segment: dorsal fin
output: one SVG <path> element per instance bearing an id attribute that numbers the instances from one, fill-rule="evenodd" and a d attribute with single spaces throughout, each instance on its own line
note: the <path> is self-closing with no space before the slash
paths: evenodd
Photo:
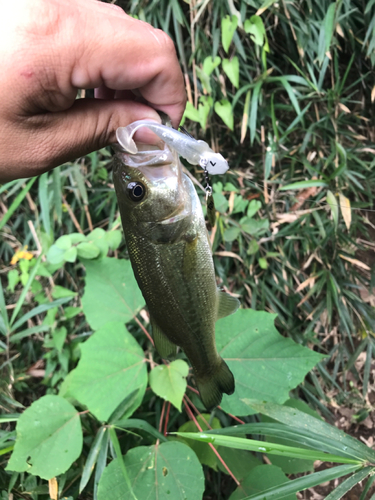
<path id="1" fill-rule="evenodd" d="M 240 305 L 240 303 L 238 299 L 221 290 L 218 287 L 217 292 L 218 301 L 217 312 L 217 319 L 225 317 L 236 312 Z"/>

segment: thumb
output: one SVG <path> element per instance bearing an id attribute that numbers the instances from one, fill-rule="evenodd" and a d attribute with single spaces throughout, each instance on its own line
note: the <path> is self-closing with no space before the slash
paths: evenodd
<path id="1" fill-rule="evenodd" d="M 34 139 L 33 158 L 28 157 L 28 162 L 32 161 L 32 166 L 27 166 L 37 170 L 33 172 L 28 171 L 27 175 L 37 175 L 70 160 L 77 158 L 116 142 L 116 129 L 121 126 L 125 126 L 137 120 L 148 119 L 161 122 L 160 116 L 154 109 L 144 104 L 132 101 L 91 99 L 77 99 L 68 110 L 44 115 L 43 126 L 34 129 Z M 144 127 L 137 135 L 137 139 L 142 142 L 156 143 L 159 139 Z"/>

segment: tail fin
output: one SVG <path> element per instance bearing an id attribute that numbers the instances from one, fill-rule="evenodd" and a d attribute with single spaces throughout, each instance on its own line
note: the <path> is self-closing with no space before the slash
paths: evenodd
<path id="1" fill-rule="evenodd" d="M 235 391 L 235 385 L 234 376 L 223 359 L 221 359 L 221 363 L 217 367 L 216 371 L 208 376 L 200 377 L 196 377 L 196 381 L 201 398 L 202 401 L 207 410 L 211 410 L 220 404 L 223 393 L 230 395 Z"/>

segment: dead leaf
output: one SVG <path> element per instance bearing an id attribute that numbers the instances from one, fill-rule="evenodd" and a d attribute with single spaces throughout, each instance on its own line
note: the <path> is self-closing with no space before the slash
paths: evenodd
<path id="1" fill-rule="evenodd" d="M 339 257 L 361 268 L 362 269 L 369 271 L 371 270 L 369 266 L 366 264 L 356 259 L 340 254 L 339 253 Z"/>
<path id="2" fill-rule="evenodd" d="M 339 202 L 341 210 L 342 215 L 346 226 L 348 230 L 349 231 L 351 224 L 351 218 L 352 214 L 351 209 L 350 200 L 341 193 L 339 195 Z"/>
<path id="3" fill-rule="evenodd" d="M 219 251 L 214 253 L 214 255 L 220 256 L 223 257 L 231 257 L 237 259 L 243 264 L 244 262 L 242 258 L 238 255 L 233 252 L 229 251 Z"/>
<path id="4" fill-rule="evenodd" d="M 58 500 L 58 484 L 56 479 L 55 477 L 53 478 L 48 480 L 49 488 L 49 493 L 51 500 Z"/>

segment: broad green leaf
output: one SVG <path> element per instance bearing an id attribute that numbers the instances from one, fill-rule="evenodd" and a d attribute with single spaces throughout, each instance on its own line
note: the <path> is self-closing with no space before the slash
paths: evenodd
<path id="1" fill-rule="evenodd" d="M 204 479 L 202 467 L 193 451 L 184 444 L 174 441 L 148 447 L 144 446 L 130 449 L 124 457 L 124 462 L 135 497 L 139 500 L 145 499 L 150 500 L 172 499 L 197 500 L 203 497 L 204 485 Z M 115 459 L 108 465 L 104 471 L 98 487 L 97 500 L 123 500 L 131 497 L 120 467 L 119 461 Z"/>
<path id="2" fill-rule="evenodd" d="M 300 190 L 312 187 L 326 187 L 328 186 L 326 182 L 318 180 L 310 180 L 308 181 L 303 181 L 297 182 L 283 186 L 279 188 L 280 191 L 291 190 Z"/>
<path id="3" fill-rule="evenodd" d="M 198 77 L 200 80 L 204 90 L 206 94 L 211 94 L 212 90 L 209 77 L 204 71 L 204 70 L 197 66 L 196 68 L 196 72 Z"/>
<path id="4" fill-rule="evenodd" d="M 326 200 L 331 209 L 332 218 L 334 222 L 335 227 L 337 230 L 339 212 L 339 208 L 338 201 L 335 195 L 329 190 L 328 189 Z"/>
<path id="5" fill-rule="evenodd" d="M 194 440 L 184 438 L 184 442 L 191 448 L 193 449 L 201 464 L 206 465 L 216 470 L 217 470 L 218 460 L 216 455 L 209 445 L 208 443 L 201 442 Z M 203 413 L 197 416 L 197 420 L 202 430 L 205 431 L 209 429 L 208 422 L 210 422 L 210 427 L 213 429 L 221 429 L 220 421 L 216 417 L 210 420 L 210 414 Z M 186 421 L 179 429 L 178 432 L 187 433 L 198 432 L 199 430 L 194 421 Z"/>
<path id="6" fill-rule="evenodd" d="M 7 288 L 13 293 L 15 288 L 19 281 L 19 274 L 17 269 L 13 269 L 9 271 L 7 275 L 8 281 L 8 286 Z"/>
<path id="7" fill-rule="evenodd" d="M 247 212 L 247 217 L 251 218 L 252 217 L 259 211 L 262 205 L 260 201 L 256 200 L 251 200 L 248 207 Z"/>
<path id="8" fill-rule="evenodd" d="M 246 498 L 250 495 L 260 493 L 267 488 L 288 482 L 288 479 L 282 471 L 282 470 L 275 466 L 271 465 L 258 465 L 260 466 L 253 468 L 229 498 L 229 500 L 242 500 Z M 291 494 L 281 498 L 284 500 L 296 500 L 296 494 Z"/>
<path id="9" fill-rule="evenodd" d="M 82 450 L 83 440 L 79 414 L 71 404 L 61 397 L 53 395 L 47 395 L 36 401 L 22 413 L 17 422 L 17 438 L 14 450 L 6 470 L 22 472 L 24 471 L 48 480 L 65 472 L 79 456 Z"/>
<path id="10" fill-rule="evenodd" d="M 188 101 L 186 104 L 185 112 L 184 113 L 184 117 L 199 123 L 200 119 L 199 112 L 194 106 L 193 104 Z"/>
<path id="11" fill-rule="evenodd" d="M 72 244 L 77 244 L 87 240 L 87 238 L 84 234 L 78 233 L 70 233 L 69 236 L 70 239 Z"/>
<path id="12" fill-rule="evenodd" d="M 264 233 L 269 227 L 269 220 L 267 219 L 262 219 L 258 220 L 251 218 L 245 216 L 245 217 L 241 218 L 240 222 L 241 228 L 243 231 L 251 235 L 259 235 Z"/>
<path id="13" fill-rule="evenodd" d="M 61 352 L 67 335 L 67 331 L 65 327 L 59 327 L 61 328 L 54 329 L 52 332 L 52 336 L 54 345 L 56 349 L 57 350 Z"/>
<path id="14" fill-rule="evenodd" d="M 76 248 L 78 257 L 85 259 L 94 259 L 99 256 L 100 252 L 100 249 L 95 243 L 91 242 L 83 242 L 78 244 Z"/>
<path id="15" fill-rule="evenodd" d="M 213 104 L 213 102 L 212 97 L 208 96 L 201 96 L 199 100 L 200 101 L 198 106 L 199 118 L 199 122 L 202 128 L 205 129 L 207 124 L 207 120 L 211 109 Z"/>
<path id="16" fill-rule="evenodd" d="M 321 442 L 327 440 L 331 447 L 334 445 L 337 450 L 336 454 L 342 453 L 344 456 L 348 456 L 358 460 L 367 460 L 373 464 L 375 461 L 375 451 L 359 441 L 333 426 L 323 421 L 296 409 L 271 403 L 262 403 L 258 401 L 247 401 L 251 408 L 297 430 L 306 431 L 310 432 L 320 437 Z"/>
<path id="17" fill-rule="evenodd" d="M 228 467 L 237 479 L 241 481 L 248 475 L 251 470 L 263 463 L 252 453 L 244 450 L 240 450 L 226 447 L 219 447 L 219 451 L 220 455 Z M 224 473 L 228 474 L 228 472 L 219 460 L 217 460 L 217 464 L 219 469 Z"/>
<path id="18" fill-rule="evenodd" d="M 109 417 L 126 396 L 139 388 L 145 391 L 147 382 L 147 372 L 143 351 L 132 335 L 127 331 L 122 323 L 109 322 L 90 337 L 85 343 L 81 344 L 82 355 L 77 367 L 68 376 L 62 385 L 60 393 L 65 397 L 71 397 L 83 404 L 101 421 L 108 421 Z"/>
<path id="19" fill-rule="evenodd" d="M 149 375 L 149 381 L 151 388 L 156 395 L 170 402 L 181 412 L 181 407 L 183 396 L 184 396 L 187 384 L 186 378 L 189 371 L 189 366 L 184 360 L 178 359 L 166 365 L 162 364 L 152 369 Z"/>
<path id="20" fill-rule="evenodd" d="M 222 45 L 226 53 L 228 53 L 229 47 L 233 38 L 233 36 L 237 28 L 238 20 L 237 16 L 234 15 L 230 16 L 228 15 L 222 18 L 221 25 Z"/>
<path id="21" fill-rule="evenodd" d="M 285 338 L 279 334 L 274 325 L 275 315 L 264 312 L 247 309 L 240 309 L 232 316 L 219 320 L 216 324 L 216 342 L 219 353 L 226 361 L 233 373 L 236 381 L 236 389 L 234 394 L 230 396 L 225 395 L 221 406 L 225 411 L 237 415 L 246 415 L 250 413 L 247 405 L 240 400 L 248 398 L 276 402 L 281 404 L 289 398 L 289 391 L 298 385 L 303 379 L 306 374 L 323 356 L 297 344 L 290 339 Z"/>
<path id="22" fill-rule="evenodd" d="M 107 255 L 109 248 L 109 244 L 107 240 L 107 234 L 105 230 L 101 228 L 97 228 L 87 235 L 87 241 L 92 243 L 93 242 L 100 250 L 101 257 L 105 257 Z"/>
<path id="23" fill-rule="evenodd" d="M 222 59 L 218 56 L 217 56 L 214 58 L 210 56 L 208 57 L 206 57 L 203 63 L 203 71 L 208 75 L 206 76 L 210 76 L 214 69 L 220 64 L 221 60 Z"/>
<path id="24" fill-rule="evenodd" d="M 65 297 L 73 297 L 77 296 L 77 292 L 75 292 L 71 290 L 61 286 L 57 285 L 55 285 L 52 291 L 52 297 L 55 299 L 59 299 Z"/>
<path id="25" fill-rule="evenodd" d="M 46 256 L 49 263 L 54 264 L 59 264 L 64 262 L 64 258 L 65 250 L 64 250 L 60 248 L 55 245 L 52 245 L 49 249 Z"/>
<path id="26" fill-rule="evenodd" d="M 97 329 L 104 325 L 109 321 L 119 321 L 123 323 L 129 322 L 137 313 L 144 304 L 144 300 L 136 282 L 131 266 L 130 261 L 111 258 L 105 258 L 100 261 L 85 261 L 86 275 L 85 291 L 82 300 L 82 306 L 88 322 L 93 329 Z"/>
<path id="27" fill-rule="evenodd" d="M 63 235 L 56 240 L 55 245 L 56 246 L 61 249 L 64 250 L 68 250 L 72 245 L 72 241 L 70 235 Z"/>
<path id="28" fill-rule="evenodd" d="M 221 99 L 223 100 L 217 101 L 215 102 L 214 106 L 214 110 L 227 126 L 232 131 L 234 126 L 233 121 L 233 112 L 232 107 L 229 101 L 225 99 Z"/>
<path id="29" fill-rule="evenodd" d="M 237 56 L 235 56 L 231 59 L 223 59 L 222 64 L 223 70 L 228 77 L 231 82 L 234 86 L 234 87 L 238 88 L 239 84 L 239 61 Z"/>
<path id="30" fill-rule="evenodd" d="M 241 231 L 240 228 L 233 226 L 234 227 L 227 228 L 224 232 L 224 240 L 227 242 L 231 242 L 237 239 Z"/>
<path id="31" fill-rule="evenodd" d="M 257 45 L 262 47 L 264 45 L 267 52 L 269 51 L 268 42 L 267 40 L 265 27 L 262 19 L 259 15 L 254 15 L 247 19 L 244 24 L 244 28 L 245 32 L 249 34 L 253 42 Z"/>
<path id="32" fill-rule="evenodd" d="M 106 237 L 105 237 L 110 249 L 112 250 L 116 250 L 120 245 L 122 238 L 122 232 L 119 230 L 112 230 L 114 231 L 109 231 L 106 233 Z"/>

